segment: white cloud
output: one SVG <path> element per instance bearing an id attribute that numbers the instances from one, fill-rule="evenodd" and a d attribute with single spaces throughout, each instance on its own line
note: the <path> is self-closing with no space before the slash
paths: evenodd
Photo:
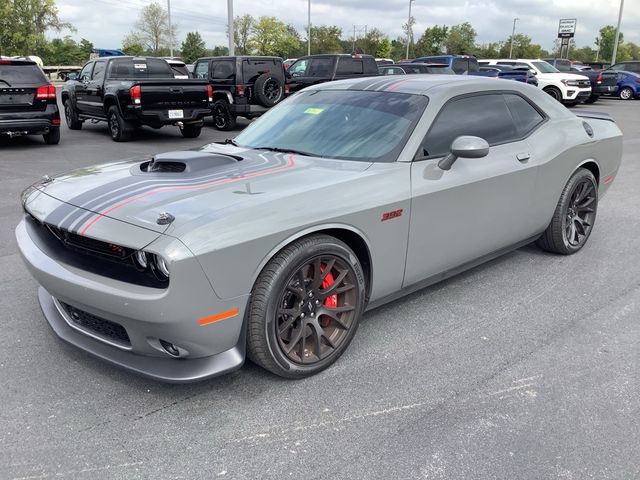
<path id="1" fill-rule="evenodd" d="M 556 37 L 558 20 L 562 18 L 578 18 L 576 39 L 577 46 L 592 45 L 601 27 L 607 24 L 616 25 L 619 0 L 604 0 L 587 4 L 582 0 L 415 0 L 412 9 L 417 23 L 415 29 L 416 38 L 428 27 L 438 24 L 454 25 L 468 20 L 477 31 L 479 43 L 503 40 L 510 35 L 513 18 L 518 17 L 517 32 L 526 34 L 547 49 L 551 47 Z M 147 0 L 58 0 L 57 4 L 62 20 L 71 22 L 78 30 L 74 37 L 90 39 L 97 48 L 119 48 L 123 37 L 132 29 L 141 8 L 151 2 Z M 339 25 L 347 37 L 356 23 L 362 29 L 376 27 L 387 33 L 393 39 L 402 34 L 401 27 L 408 15 L 409 0 L 312 0 L 312 24 Z M 172 4 L 172 18 L 178 29 L 178 37 L 181 41 L 188 31 L 198 30 L 210 48 L 216 45 L 226 45 L 226 0 L 174 0 Z M 249 13 L 257 17 L 263 15 L 274 16 L 303 32 L 307 19 L 307 0 L 234 0 L 234 15 Z M 634 0 L 625 7 L 622 28 L 626 41 L 640 42 L 640 8 L 633 8 Z"/>

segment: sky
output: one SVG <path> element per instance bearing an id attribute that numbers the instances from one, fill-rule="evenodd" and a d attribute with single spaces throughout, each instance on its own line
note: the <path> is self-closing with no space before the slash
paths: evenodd
<path id="1" fill-rule="evenodd" d="M 467 21 L 471 23 L 478 33 L 477 40 L 479 44 L 505 40 L 511 33 L 514 18 L 518 18 L 515 32 L 526 34 L 546 49 L 551 49 L 557 36 L 558 22 L 560 18 L 577 18 L 577 29 L 575 39 L 578 46 L 593 46 L 600 27 L 608 24 L 616 26 L 620 0 L 596 0 L 588 2 L 581 0 L 415 0 L 412 5 L 412 14 L 415 18 L 414 36 L 416 40 L 428 27 L 438 24 L 454 25 Z M 78 30 L 70 35 L 76 39 L 87 38 L 98 48 L 119 48 L 125 35 L 132 30 L 141 8 L 149 4 L 151 0 L 57 0 L 60 18 L 73 24 Z M 343 37 L 351 37 L 355 23 L 358 35 L 363 35 L 365 28 L 377 27 L 393 39 L 402 35 L 402 24 L 407 21 L 409 0 L 311 0 L 311 23 L 317 25 L 337 25 L 343 29 Z M 172 0 L 171 5 L 172 20 L 177 27 L 179 44 L 189 31 L 199 31 L 209 48 L 219 45 L 226 45 L 227 0 Z M 307 21 L 307 0 L 234 0 L 234 12 L 236 16 L 249 13 L 255 16 L 274 16 L 304 33 Z M 640 0 L 626 0 L 621 29 L 625 40 L 640 44 Z M 159 1 L 166 8 L 166 0 Z"/>

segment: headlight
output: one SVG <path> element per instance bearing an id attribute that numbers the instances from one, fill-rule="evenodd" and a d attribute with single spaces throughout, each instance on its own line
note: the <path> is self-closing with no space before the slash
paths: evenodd
<path id="1" fill-rule="evenodd" d="M 146 269 L 148 265 L 148 262 L 147 253 L 141 250 L 137 251 L 136 252 L 134 258 L 136 265 L 142 269 Z"/>
<path id="2" fill-rule="evenodd" d="M 580 82 L 577 80 L 561 80 L 562 83 L 567 86 L 580 86 Z"/>
<path id="3" fill-rule="evenodd" d="M 156 276 L 161 280 L 168 280 L 170 273 L 166 261 L 161 257 L 155 254 L 154 259 L 154 263 Z"/>

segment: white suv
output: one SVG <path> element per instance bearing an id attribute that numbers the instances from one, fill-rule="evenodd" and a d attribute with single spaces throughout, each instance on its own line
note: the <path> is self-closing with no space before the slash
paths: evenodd
<path id="1" fill-rule="evenodd" d="M 591 96 L 591 83 L 588 77 L 581 75 L 571 73 L 561 72 L 545 61 L 538 59 L 493 59 L 491 60 L 479 60 L 479 65 L 494 65 L 499 64 L 513 66 L 525 66 L 535 73 L 538 80 L 538 86 L 557 100 L 565 104 L 572 105 L 582 102 Z"/>

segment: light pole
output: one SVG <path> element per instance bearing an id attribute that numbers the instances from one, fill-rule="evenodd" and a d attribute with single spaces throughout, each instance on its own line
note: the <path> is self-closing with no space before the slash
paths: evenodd
<path id="1" fill-rule="evenodd" d="M 308 32 L 307 51 L 307 55 L 311 55 L 311 0 L 308 0 Z"/>
<path id="2" fill-rule="evenodd" d="M 409 50 L 410 44 L 412 40 L 412 31 L 411 18 L 412 18 L 411 14 L 412 4 L 415 0 L 409 0 L 409 10 L 407 26 L 407 33 L 408 35 L 406 51 L 406 59 L 409 59 Z"/>
<path id="3" fill-rule="evenodd" d="M 173 35 L 171 17 L 171 11 L 170 0 L 167 0 L 168 12 L 168 25 L 169 31 L 170 51 L 170 56 L 173 57 Z"/>
<path id="4" fill-rule="evenodd" d="M 233 0 L 227 0 L 228 8 L 228 19 L 229 41 L 229 56 L 235 56 L 234 39 L 234 25 L 233 4 Z"/>
<path id="5" fill-rule="evenodd" d="M 520 19 L 518 18 L 514 18 L 513 21 L 513 25 L 511 39 L 510 51 L 509 55 L 509 59 L 511 59 L 512 58 L 514 41 L 515 31 L 516 25 L 516 21 Z"/>
<path id="6" fill-rule="evenodd" d="M 624 0 L 620 0 L 620 6 L 618 19 L 616 31 L 615 40 L 612 57 L 611 64 L 615 64 L 616 59 L 619 40 L 621 20 L 623 11 Z"/>

